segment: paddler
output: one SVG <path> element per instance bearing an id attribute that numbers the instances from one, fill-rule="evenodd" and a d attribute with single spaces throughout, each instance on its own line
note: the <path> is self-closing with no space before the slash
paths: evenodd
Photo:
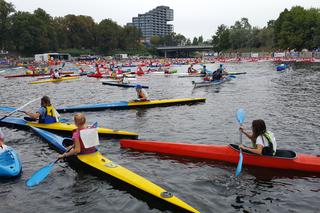
<path id="1" fill-rule="evenodd" d="M 212 81 L 221 80 L 223 77 L 223 75 L 227 75 L 228 73 L 224 71 L 223 64 L 220 64 L 219 68 L 214 72 L 213 71 L 212 77 Z"/>
<path id="2" fill-rule="evenodd" d="M 198 72 L 197 71 L 197 70 L 193 68 L 193 64 L 192 64 L 188 67 L 188 71 L 186 71 L 190 74 Z"/>
<path id="3" fill-rule="evenodd" d="M 135 87 L 137 93 L 138 99 L 134 100 L 135 102 L 144 101 L 148 101 L 148 95 L 146 91 L 144 90 L 143 89 L 141 85 L 139 84 L 138 83 Z"/>
<path id="4" fill-rule="evenodd" d="M 74 122 L 77 127 L 78 128 L 73 131 L 72 139 L 73 143 L 73 147 L 67 152 L 63 154 L 59 155 L 60 160 L 62 158 L 63 158 L 79 154 L 88 154 L 93 153 L 97 151 L 96 147 L 85 148 L 85 146 L 83 140 L 84 138 L 81 137 L 80 131 L 82 131 L 88 128 L 86 124 L 86 119 L 85 115 L 81 113 L 78 113 L 74 115 Z"/>
<path id="5" fill-rule="evenodd" d="M 43 96 L 41 100 L 41 106 L 36 113 L 24 112 L 27 115 L 32 119 L 37 120 L 39 120 L 39 123 L 47 124 L 59 122 L 59 116 L 60 116 L 56 110 L 52 105 L 49 97 L 47 96 Z"/>
<path id="6" fill-rule="evenodd" d="M 60 79 L 61 77 L 59 73 L 59 70 L 57 69 L 56 68 L 52 76 L 53 79 Z"/>
<path id="7" fill-rule="evenodd" d="M 252 125 L 252 133 L 250 133 L 246 132 L 242 126 L 240 127 L 240 131 L 246 135 L 252 142 L 253 148 L 250 148 L 243 145 L 239 145 L 240 149 L 247 150 L 254 153 L 261 155 L 275 155 L 277 147 L 277 144 L 274 136 L 272 132 L 268 131 L 267 131 L 265 122 L 263 120 L 259 119 L 260 120 L 253 120 Z"/>
<path id="8" fill-rule="evenodd" d="M 207 71 L 206 65 L 204 65 L 202 71 L 199 73 L 202 74 L 206 76 L 208 73 L 208 69 Z"/>

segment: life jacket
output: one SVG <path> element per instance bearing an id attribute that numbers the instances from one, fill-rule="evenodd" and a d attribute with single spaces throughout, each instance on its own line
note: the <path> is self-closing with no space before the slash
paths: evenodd
<path id="1" fill-rule="evenodd" d="M 39 123 L 48 124 L 55 123 L 59 121 L 57 112 L 52 105 L 50 106 L 43 107 L 45 108 L 45 114 L 44 116 L 40 116 L 39 121 Z"/>
<path id="2" fill-rule="evenodd" d="M 267 147 L 263 147 L 262 151 L 262 155 L 270 155 L 274 156 L 276 153 L 277 148 L 277 144 L 273 133 L 270 131 L 266 131 L 263 135 L 262 139 L 266 138 L 268 142 L 268 146 Z"/>
<path id="3" fill-rule="evenodd" d="M 96 152 L 97 150 L 95 146 L 93 146 L 86 148 L 85 144 L 84 143 L 81 135 L 84 135 L 82 134 L 84 130 L 85 131 L 89 129 L 80 129 L 82 130 L 77 129 L 75 130 L 73 130 L 73 132 L 75 131 L 79 131 L 80 141 L 79 139 L 80 145 L 80 153 L 78 154 L 90 154 Z M 94 145 L 98 145 L 99 143 L 98 144 L 94 144 Z M 85 138 L 84 136 L 84 140 L 86 140 Z M 98 137 L 97 140 L 99 140 Z"/>

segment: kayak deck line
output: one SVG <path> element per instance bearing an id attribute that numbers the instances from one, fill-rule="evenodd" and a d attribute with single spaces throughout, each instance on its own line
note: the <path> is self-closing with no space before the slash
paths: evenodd
<path id="1" fill-rule="evenodd" d="M 135 140 L 127 140 L 123 139 L 119 141 L 122 148 L 128 148 L 143 151 L 187 157 L 210 160 L 222 161 L 237 165 L 239 158 L 239 147 L 233 144 L 227 145 L 217 145 L 195 144 L 191 144 L 166 142 Z M 245 151 L 243 151 L 243 165 L 261 167 L 274 169 L 298 171 L 313 173 L 320 173 L 320 157 L 306 154 L 298 154 L 292 151 L 278 149 L 275 156 L 259 155 Z"/>
<path id="2" fill-rule="evenodd" d="M 210 81 L 196 82 L 193 81 L 192 84 L 194 84 L 194 88 L 209 86 L 213 86 L 220 85 L 228 81 L 231 81 L 231 78 L 227 78 L 229 77 L 225 78 L 221 80 Z"/>
<path id="3" fill-rule="evenodd" d="M 71 80 L 78 80 L 79 78 L 79 76 L 75 76 L 73 77 L 64 77 L 56 79 L 52 79 L 40 80 L 31 82 L 28 84 L 35 84 L 48 83 L 53 82 L 51 83 L 58 82 L 59 82 Z"/>
<path id="4" fill-rule="evenodd" d="M 195 209 L 169 192 L 157 185 L 137 174 L 121 166 L 102 155 L 98 150 L 97 152 L 89 154 L 85 154 L 73 156 L 66 159 L 74 162 L 72 163 L 80 163 L 97 172 L 101 174 L 107 175 L 115 179 L 131 186 L 143 192 L 153 196 L 164 201 L 168 204 L 178 207 L 185 211 L 198 213 L 199 211 Z M 40 137 L 44 139 L 52 146 L 61 153 L 62 153 L 68 150 L 64 146 L 65 142 L 72 139 L 62 137 L 46 131 L 35 127 L 31 127 Z"/>
<path id="5" fill-rule="evenodd" d="M 73 124 L 65 123 L 56 122 L 58 123 L 47 124 L 43 124 L 35 122 L 28 122 L 20 118 L 8 117 L 6 118 L 0 122 L 1 125 L 12 126 L 26 129 L 30 127 L 36 127 L 57 133 L 68 135 L 71 136 L 72 132 L 77 127 Z M 136 139 L 138 138 L 138 134 L 133 132 L 129 132 L 120 130 L 116 130 L 105 128 L 99 127 L 98 130 L 99 136 L 105 137 L 108 138 L 131 138 Z"/>
<path id="6" fill-rule="evenodd" d="M 139 108 L 163 107 L 169 106 L 180 105 L 188 105 L 195 104 L 200 102 L 204 102 L 207 100 L 204 98 L 181 98 L 179 99 L 171 99 L 155 100 L 139 102 L 131 102 L 123 101 L 119 102 L 107 103 L 92 104 L 75 106 L 67 107 L 63 107 L 57 108 L 57 111 L 61 113 L 67 112 L 86 111 L 95 111 L 108 109 L 117 110 L 121 110 Z"/>
<path id="7" fill-rule="evenodd" d="M 33 74 L 35 75 L 31 74 L 25 74 L 11 75 L 7 75 L 3 77 L 7 78 L 11 78 L 24 77 L 34 77 L 45 76 L 49 76 L 52 74 L 47 73 L 45 74 Z M 61 73 L 63 75 L 73 74 L 75 72 L 70 71 L 66 71 Z"/>

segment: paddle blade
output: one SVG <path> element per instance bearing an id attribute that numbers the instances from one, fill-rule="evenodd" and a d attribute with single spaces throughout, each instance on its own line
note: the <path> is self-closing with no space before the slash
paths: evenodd
<path id="1" fill-rule="evenodd" d="M 240 174 L 242 169 L 243 160 L 243 156 L 241 148 L 240 150 L 240 154 L 238 164 L 236 170 L 236 176 L 237 178 Z"/>
<path id="2" fill-rule="evenodd" d="M 236 78 L 236 76 L 234 75 L 228 75 L 229 78 Z"/>
<path id="3" fill-rule="evenodd" d="M 241 108 L 239 109 L 238 109 L 236 113 L 237 121 L 238 121 L 240 125 L 244 122 L 245 116 L 245 111 Z"/>
<path id="4" fill-rule="evenodd" d="M 48 165 L 44 167 L 43 167 L 37 171 L 27 180 L 26 185 L 30 187 L 32 187 L 39 184 L 42 181 L 48 176 L 53 168 L 54 164 L 54 162 Z"/>

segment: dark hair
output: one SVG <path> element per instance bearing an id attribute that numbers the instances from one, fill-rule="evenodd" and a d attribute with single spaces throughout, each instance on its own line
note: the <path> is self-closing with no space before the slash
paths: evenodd
<path id="1" fill-rule="evenodd" d="M 266 133 L 266 125 L 264 121 L 260 119 L 256 120 L 253 120 L 252 125 L 252 129 L 253 133 L 252 137 L 252 141 L 255 145 L 257 137 Z"/>
<path id="2" fill-rule="evenodd" d="M 43 96 L 41 100 L 41 106 L 45 107 L 46 106 L 50 106 L 51 104 L 50 98 L 47 96 Z"/>

